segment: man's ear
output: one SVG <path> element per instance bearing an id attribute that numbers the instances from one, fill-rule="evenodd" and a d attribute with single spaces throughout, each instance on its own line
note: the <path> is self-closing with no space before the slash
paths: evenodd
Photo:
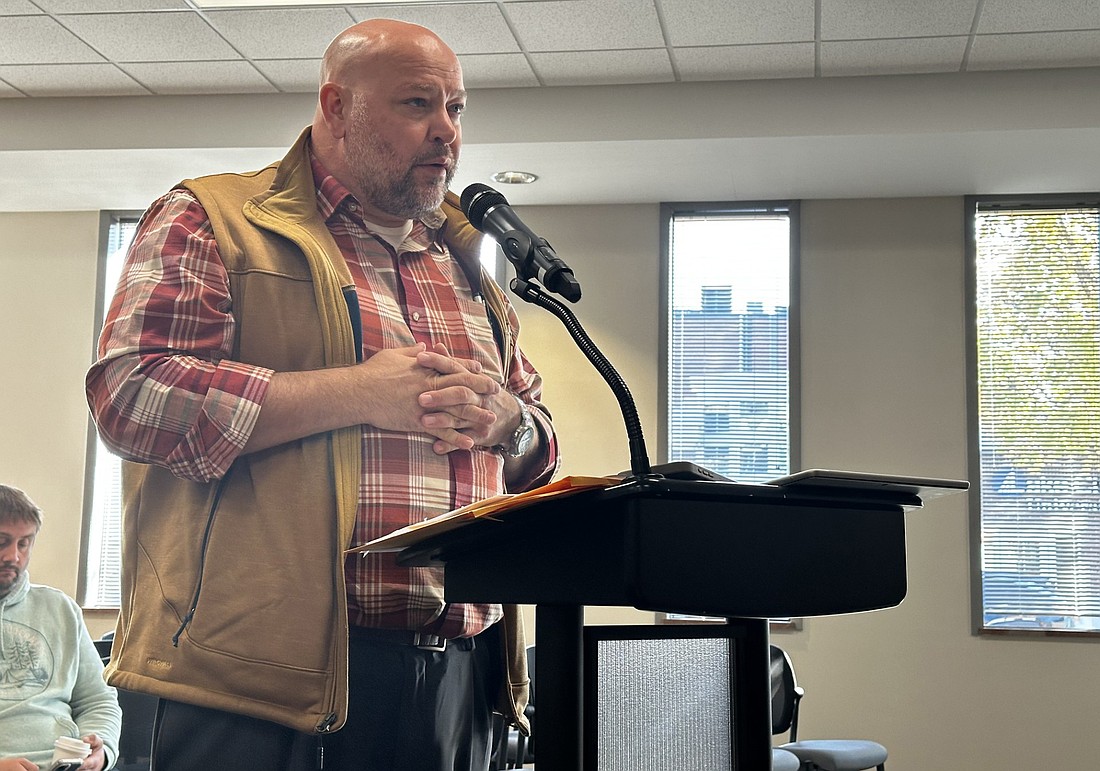
<path id="1" fill-rule="evenodd" d="M 344 89 L 333 83 L 329 82 L 322 85 L 319 91 L 319 108 L 325 123 L 330 133 L 333 138 L 342 139 L 346 133 L 350 103 L 346 96 Z"/>

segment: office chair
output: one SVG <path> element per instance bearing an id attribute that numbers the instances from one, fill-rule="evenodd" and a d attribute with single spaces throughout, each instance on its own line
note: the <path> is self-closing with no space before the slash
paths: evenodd
<path id="1" fill-rule="evenodd" d="M 151 755 L 153 727 L 159 700 L 154 696 L 116 688 L 119 705 L 122 711 L 122 722 L 119 743 L 119 756 L 114 771 L 148 771 L 151 763 Z M 114 632 L 108 632 L 98 640 L 93 641 L 105 666 L 109 661 Z"/>
<path id="2" fill-rule="evenodd" d="M 797 737 L 799 704 L 805 692 L 797 685 L 789 656 L 779 647 L 772 645 L 770 649 L 770 663 L 772 690 L 772 735 L 789 733 L 790 742 L 782 744 L 779 748 L 795 755 L 806 771 L 861 771 L 874 768 L 878 771 L 884 771 L 888 752 L 884 746 L 873 741 L 832 739 L 799 741 Z"/>
<path id="3" fill-rule="evenodd" d="M 113 640 L 109 638 L 100 638 L 102 639 L 93 640 L 93 642 L 104 666 L 109 662 Z"/>
<path id="4" fill-rule="evenodd" d="M 503 716 L 494 714 L 493 737 L 493 751 L 490 767 L 493 771 L 500 769 L 522 769 L 524 765 L 534 763 L 534 747 L 533 743 L 535 719 L 535 645 L 531 645 L 526 648 L 527 665 L 530 681 L 529 686 L 528 703 L 524 711 L 531 727 L 531 737 L 525 736 L 517 729 L 509 725 Z"/>
<path id="5" fill-rule="evenodd" d="M 797 756 L 786 750 L 779 748 L 772 748 L 772 771 L 798 771 L 801 767 L 801 762 Z"/>
<path id="6" fill-rule="evenodd" d="M 154 722 L 159 701 L 156 697 L 119 688 L 117 691 L 119 704 L 122 710 L 123 718 L 119 744 L 119 759 L 114 771 L 148 771 L 151 763 L 152 741 Z"/>
<path id="7" fill-rule="evenodd" d="M 506 718 L 501 714 L 494 712 L 492 716 L 492 727 L 491 752 L 489 766 L 489 771 L 500 771 L 507 767 L 507 745 L 510 728 Z"/>

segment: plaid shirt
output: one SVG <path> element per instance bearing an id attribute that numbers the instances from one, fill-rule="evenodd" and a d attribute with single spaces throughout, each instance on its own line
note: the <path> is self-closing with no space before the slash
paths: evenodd
<path id="1" fill-rule="evenodd" d="M 89 400 L 101 430 L 115 452 L 130 460 L 161 465 L 180 477 L 204 482 L 223 476 L 247 442 L 262 406 L 272 371 L 230 360 L 235 327 L 228 278 L 204 210 L 187 190 L 175 189 L 154 203 L 145 214 L 132 245 L 100 339 L 98 359 L 88 376 Z M 318 208 L 348 265 L 356 285 L 363 322 L 363 359 L 382 349 L 441 341 L 454 356 L 481 361 L 483 370 L 530 403 L 538 403 L 542 380 L 519 350 L 504 372 L 482 301 L 472 296 L 466 277 L 441 240 L 442 214 L 438 211 L 417 221 L 397 252 L 371 232 L 354 197 L 313 158 Z M 503 457 L 486 448 L 435 455 L 430 435 L 385 431 L 362 425 L 362 470 L 354 545 L 504 490 Z M 398 568 L 393 554 L 347 556 L 346 561 L 350 622 L 354 625 L 426 630 L 449 637 L 474 635 L 501 618 L 498 605 L 444 604 L 441 568 Z M 531 410 L 546 440 L 546 458 L 527 483 L 548 473 L 557 463 L 551 424 L 539 410 Z M 518 325 L 513 311 L 507 323 Z"/>

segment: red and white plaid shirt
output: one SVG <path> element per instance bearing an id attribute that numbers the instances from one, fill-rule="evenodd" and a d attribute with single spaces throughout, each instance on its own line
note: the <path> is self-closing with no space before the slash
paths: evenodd
<path id="1" fill-rule="evenodd" d="M 230 360 L 235 327 L 228 279 L 205 212 L 189 191 L 176 189 L 156 201 L 145 214 L 132 245 L 100 339 L 99 358 L 88 375 L 89 401 L 104 434 L 114 437 L 111 448 L 129 460 L 162 465 L 180 477 L 204 482 L 223 476 L 247 442 L 262 406 L 272 371 Z M 473 296 L 459 264 L 451 258 L 441 240 L 442 211 L 417 221 L 398 252 L 371 233 L 352 194 L 313 159 L 318 208 L 348 265 L 356 285 L 362 315 L 364 360 L 380 349 L 441 342 L 454 356 L 480 361 L 483 369 L 531 404 L 539 401 L 542 380 L 519 350 L 503 371 L 483 302 Z M 385 431 L 362 425 L 362 472 L 354 545 L 504 490 L 503 457 L 485 448 L 435 455 L 430 435 Z M 398 568 L 393 554 L 348 556 L 345 567 L 352 625 L 425 630 L 448 637 L 473 636 L 500 618 L 498 605 L 444 604 L 441 568 Z M 532 481 L 549 472 L 556 465 L 556 448 L 550 423 L 539 410 L 531 410 L 546 440 L 546 461 L 532 472 Z M 513 310 L 507 323 L 519 325 Z"/>

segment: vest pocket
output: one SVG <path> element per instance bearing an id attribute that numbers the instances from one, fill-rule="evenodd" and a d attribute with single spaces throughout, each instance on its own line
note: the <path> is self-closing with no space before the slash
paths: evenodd
<path id="1" fill-rule="evenodd" d="M 325 436 L 314 437 L 237 459 L 217 513 L 211 522 L 200 592 L 186 636 L 195 646 L 247 660 L 320 672 L 329 666 L 330 641 L 336 627 L 335 575 L 340 571 L 341 554 L 336 545 L 336 511 Z"/>

